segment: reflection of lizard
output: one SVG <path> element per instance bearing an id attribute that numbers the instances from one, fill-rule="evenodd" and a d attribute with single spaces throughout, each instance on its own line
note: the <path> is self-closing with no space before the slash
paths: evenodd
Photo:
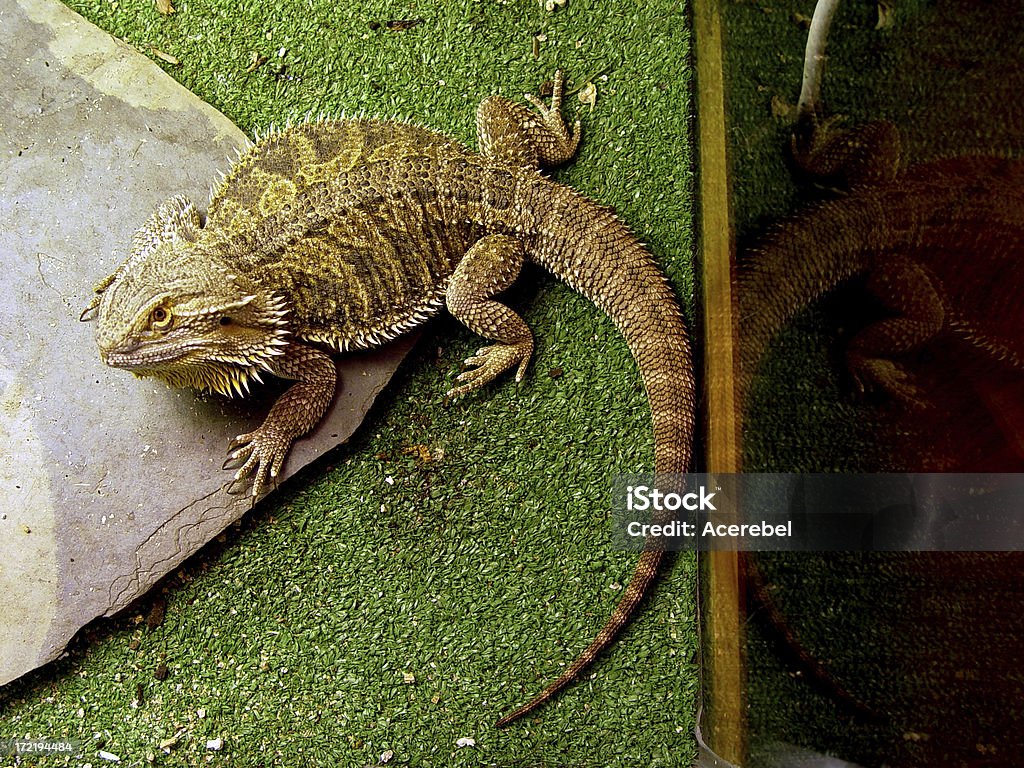
<path id="1" fill-rule="evenodd" d="M 235 439 L 230 457 L 239 463 L 236 481 L 252 473 L 254 498 L 276 477 L 293 441 L 320 421 L 336 389 L 335 366 L 329 352 L 377 346 L 446 308 L 467 327 L 494 342 L 470 357 L 449 396 L 463 396 L 510 370 L 521 380 L 533 351 L 533 335 L 520 316 L 496 298 L 514 282 L 525 262 L 538 263 L 589 298 L 617 324 L 637 361 L 653 412 L 656 472 L 678 474 L 688 468 L 695 407 L 694 380 L 687 336 L 678 302 L 652 255 L 609 210 L 538 172 L 571 159 L 580 135 L 568 132 L 560 114 L 561 74 L 555 77 L 551 107 L 532 99 L 537 112 L 498 96 L 486 99 L 477 111 L 479 154 L 439 134 L 410 124 L 371 120 L 308 122 L 268 136 L 240 158 L 213 197 L 204 227 L 192 202 L 177 197 L 161 206 L 134 238 L 131 257 L 97 288 L 97 343 L 105 363 L 174 384 L 240 394 L 266 373 L 295 382 L 276 401 L 261 427 Z M 633 613 L 654 577 L 663 553 L 653 547 L 643 553 L 624 595 L 596 639 L 542 694 L 498 722 L 503 726 L 548 700 L 597 657 Z"/>
<path id="2" fill-rule="evenodd" d="M 814 206 L 776 227 L 755 252 L 748 254 L 739 288 L 742 382 L 746 393 L 770 341 L 795 314 L 849 278 L 866 275 L 866 286 L 886 310 L 886 316 L 854 334 L 844 354 L 851 373 L 861 389 L 877 389 L 909 404 L 924 405 L 934 402 L 899 361 L 942 332 L 957 336 L 983 355 L 1024 374 L 1024 160 L 998 157 L 969 156 L 922 163 L 888 178 L 881 168 L 862 168 L 870 183 L 852 180 L 848 193 Z M 749 553 L 744 557 L 750 599 L 814 683 L 848 710 L 869 721 L 885 715 L 846 688 L 826 662 L 809 650 L 772 592 L 771 563 Z M 855 132 L 819 138 L 816 150 L 796 157 L 799 166 L 820 172 L 830 152 L 848 153 L 858 140 L 868 147 L 878 140 L 891 141 L 897 136 L 892 126 L 875 122 Z M 1024 438 L 1017 426 L 1010 425 L 1010 439 L 1020 446 Z M 981 376 L 982 385 L 998 390 L 1004 383 Z M 849 173 L 849 167 L 828 170 Z M 892 146 L 881 155 L 893 156 Z"/>
<path id="3" fill-rule="evenodd" d="M 798 311 L 851 277 L 866 273 L 868 288 L 891 315 L 855 334 L 846 352 L 849 368 L 861 388 L 878 388 L 909 401 L 920 401 L 923 396 L 894 358 L 911 351 L 945 329 L 1012 366 L 1024 369 L 1024 183 L 1024 161 L 997 157 L 969 156 L 923 163 L 880 183 L 855 184 L 846 195 L 818 205 L 779 226 L 751 256 L 742 274 L 739 294 L 743 379 L 748 382 L 772 338 Z M 821 168 L 833 153 L 849 151 L 850 142 L 866 134 L 858 131 L 830 137 L 799 161 L 805 169 Z M 866 129 L 891 141 L 894 132 L 871 123 Z"/>
<path id="4" fill-rule="evenodd" d="M 891 315 L 859 332 L 851 341 L 845 357 L 860 389 L 877 388 L 905 400 L 921 402 L 922 394 L 896 360 L 944 330 L 958 334 L 975 347 L 1016 368 L 1024 369 L 1024 261 L 1020 258 L 1024 241 L 1024 160 L 987 156 L 966 156 L 927 162 L 899 172 L 900 140 L 895 125 L 873 122 L 851 131 L 836 130 L 836 120 L 818 121 L 826 37 L 838 0 L 818 0 L 808 37 L 798 123 L 792 146 L 795 164 L 810 177 L 848 190 L 835 199 L 817 205 L 778 226 L 747 259 L 739 289 L 741 366 L 744 394 L 771 339 L 800 310 L 855 275 L 866 275 L 868 288 Z"/>
<path id="5" fill-rule="evenodd" d="M 849 279 L 862 275 L 887 315 L 854 335 L 846 351 L 847 363 L 861 388 L 877 388 L 904 402 L 923 403 L 931 400 L 905 369 L 900 356 L 909 355 L 940 333 L 958 336 L 980 353 L 1024 374 L 1024 161 L 1005 157 L 966 156 L 922 163 L 900 171 L 900 134 L 891 123 L 873 122 L 851 131 L 838 131 L 836 120 L 819 121 L 819 93 L 826 31 L 835 0 L 820 0 L 809 36 L 800 117 L 791 147 L 796 168 L 835 191 L 833 198 L 809 207 L 775 226 L 741 265 L 738 299 L 742 391 L 747 396 L 770 342 L 796 314 Z M 760 612 L 783 646 L 816 684 L 852 712 L 871 720 L 885 714 L 844 688 L 825 661 L 807 649 L 776 596 L 770 559 L 746 553 L 743 557 L 752 616 Z"/>

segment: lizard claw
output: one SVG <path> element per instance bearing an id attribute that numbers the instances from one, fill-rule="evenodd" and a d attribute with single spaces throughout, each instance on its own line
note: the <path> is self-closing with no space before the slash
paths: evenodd
<path id="1" fill-rule="evenodd" d="M 222 465 L 221 470 L 231 470 L 238 469 L 245 463 L 242 459 L 241 450 L 236 443 L 237 437 L 229 443 L 228 448 L 229 453 Z"/>
<path id="2" fill-rule="evenodd" d="M 229 494 L 233 496 L 247 495 L 248 491 L 248 482 L 245 480 L 239 480 L 231 479 L 222 488 Z"/>
<path id="3" fill-rule="evenodd" d="M 522 381 L 533 350 L 532 340 L 511 344 L 499 343 L 483 348 L 464 362 L 465 371 L 456 377 L 455 381 L 459 385 L 447 391 L 445 398 L 456 399 L 487 384 L 503 372 L 518 364 L 515 376 L 516 383 Z"/>
<path id="4" fill-rule="evenodd" d="M 876 358 L 870 358 L 855 354 L 848 354 L 848 366 L 858 391 L 862 396 L 873 391 L 883 392 L 907 405 L 918 408 L 924 407 L 928 404 L 919 387 L 913 383 L 913 378 L 908 372 L 891 360 Z"/>
<path id="5" fill-rule="evenodd" d="M 231 484 L 231 488 L 251 474 L 253 475 L 251 494 L 254 500 L 261 497 L 268 485 L 274 483 L 281 470 L 291 442 L 275 432 L 261 427 L 255 431 L 236 436 L 229 444 L 229 454 L 223 465 L 223 469 L 236 469 Z"/>

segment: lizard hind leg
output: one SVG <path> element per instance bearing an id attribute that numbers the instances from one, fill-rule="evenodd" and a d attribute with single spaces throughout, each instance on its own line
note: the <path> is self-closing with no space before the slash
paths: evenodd
<path id="1" fill-rule="evenodd" d="M 465 361 L 466 370 L 456 378 L 456 385 L 445 396 L 449 398 L 457 398 L 485 385 L 510 368 L 517 366 L 515 380 L 521 382 L 533 351 L 533 336 L 524 320 L 511 309 L 493 298 L 511 285 L 519 275 L 524 259 L 523 247 L 516 238 L 505 235 L 489 235 L 476 242 L 467 252 L 456 268 L 447 288 L 446 303 L 450 313 L 472 331 L 497 343 L 481 349 Z"/>
<path id="2" fill-rule="evenodd" d="M 569 131 L 561 115 L 563 80 L 562 71 L 557 71 L 554 77 L 550 107 L 546 106 L 539 98 L 530 94 L 524 95 L 536 111 L 500 96 L 491 96 L 479 104 L 476 117 L 479 149 L 483 156 L 534 169 L 557 166 L 570 160 L 576 152 L 581 133 L 581 122 L 576 120 L 573 129 Z"/>
<path id="3" fill-rule="evenodd" d="M 910 406 L 923 406 L 925 402 L 910 374 L 893 358 L 913 351 L 937 335 L 946 324 L 945 304 L 930 275 L 918 265 L 892 255 L 885 263 L 878 266 L 869 276 L 868 289 L 894 316 L 880 320 L 857 333 L 851 341 L 846 353 L 848 367 L 860 391 L 879 390 Z"/>

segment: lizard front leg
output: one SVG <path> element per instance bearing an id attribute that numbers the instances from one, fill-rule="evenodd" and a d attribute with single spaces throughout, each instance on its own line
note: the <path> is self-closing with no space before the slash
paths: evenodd
<path id="1" fill-rule="evenodd" d="M 508 307 L 492 298 L 511 286 L 520 273 L 524 259 L 522 244 L 513 237 L 505 235 L 489 235 L 476 242 L 467 252 L 456 268 L 447 288 L 446 302 L 449 312 L 471 330 L 498 343 L 481 349 L 464 362 L 469 369 L 456 378 L 457 385 L 447 393 L 447 397 L 456 398 L 485 385 L 510 367 L 518 366 L 515 377 L 517 382 L 522 380 L 533 350 L 533 334 L 521 317 Z"/>
<path id="2" fill-rule="evenodd" d="M 251 496 L 258 499 L 268 481 L 273 481 L 279 474 L 292 443 L 319 423 L 331 401 L 336 388 L 337 374 L 334 362 L 326 352 L 293 341 L 272 364 L 272 373 L 278 377 L 296 380 L 275 402 L 263 423 L 256 431 L 236 436 L 229 446 L 229 457 L 224 466 L 241 464 L 233 476 L 235 482 L 254 472 Z"/>

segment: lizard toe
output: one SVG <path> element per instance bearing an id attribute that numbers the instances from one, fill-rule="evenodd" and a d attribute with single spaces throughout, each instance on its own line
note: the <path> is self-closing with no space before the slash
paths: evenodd
<path id="1" fill-rule="evenodd" d="M 532 340 L 511 344 L 500 343 L 483 348 L 464 362 L 465 371 L 455 378 L 455 382 L 460 386 L 453 387 L 445 396 L 451 398 L 460 397 L 487 384 L 508 369 L 517 366 L 515 381 L 521 381 L 532 353 Z"/>
<path id="2" fill-rule="evenodd" d="M 545 149 L 543 154 L 549 164 L 560 164 L 574 155 L 581 135 L 581 122 L 577 119 L 574 124 L 574 130 L 570 132 L 561 113 L 561 108 L 563 85 L 563 72 L 557 69 L 554 76 L 550 106 L 546 105 L 542 99 L 532 94 L 524 94 L 525 99 L 535 108 L 546 129 L 551 146 Z"/>
<path id="3" fill-rule="evenodd" d="M 848 358 L 849 368 L 858 392 L 863 395 L 875 392 L 880 392 L 908 406 L 917 408 L 926 406 L 927 402 L 920 388 L 914 382 L 912 375 L 894 361 L 886 359 L 850 354 Z"/>
<path id="4" fill-rule="evenodd" d="M 222 465 L 222 470 L 238 470 L 246 463 L 250 455 L 250 451 L 247 445 L 244 444 L 236 445 L 233 440 L 228 447 L 229 452 Z"/>
<path id="5" fill-rule="evenodd" d="M 229 455 L 224 464 L 224 469 L 235 469 L 232 484 L 240 483 L 251 476 L 251 494 L 254 499 L 262 496 L 268 486 L 272 484 L 281 472 L 290 445 L 288 441 L 270 432 L 259 429 L 254 432 L 238 436 L 229 443 Z"/>
<path id="6" fill-rule="evenodd" d="M 231 458 L 239 454 L 239 450 L 243 448 L 252 442 L 255 432 L 250 432 L 237 435 L 229 441 L 228 450 Z"/>
<path id="7" fill-rule="evenodd" d="M 259 456 L 255 452 L 251 452 L 246 456 L 244 461 L 241 466 L 237 468 L 234 474 L 234 480 L 240 480 L 248 476 L 259 468 L 260 462 Z"/>

